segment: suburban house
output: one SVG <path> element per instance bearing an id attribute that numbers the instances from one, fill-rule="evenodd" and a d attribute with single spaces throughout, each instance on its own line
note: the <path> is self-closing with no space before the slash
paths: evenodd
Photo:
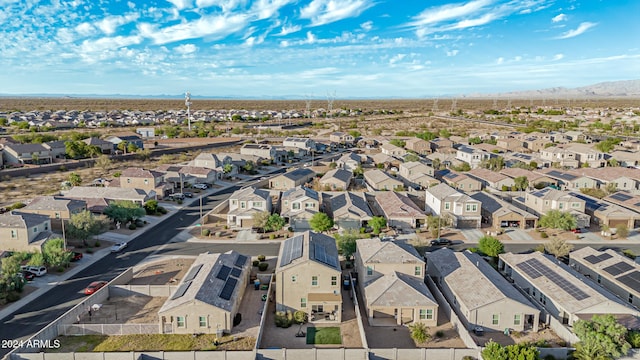
<path id="1" fill-rule="evenodd" d="M 615 193 L 605 197 L 602 200 L 618 205 L 635 212 L 640 214 L 640 195 L 634 195 L 630 193 L 623 191 L 619 191 Z M 640 228 L 640 222 L 637 220 L 633 227 L 634 228 Z"/>
<path id="2" fill-rule="evenodd" d="M 136 188 L 106 187 L 74 186 L 68 190 L 62 191 L 62 196 L 66 198 L 81 200 L 86 203 L 87 210 L 93 213 L 101 213 L 108 204 L 112 201 L 122 200 L 127 201 L 131 201 L 141 206 L 149 200 L 156 199 L 156 195 L 155 191 L 146 192 L 145 190 Z"/>
<path id="3" fill-rule="evenodd" d="M 272 178 L 269 181 L 269 188 L 277 190 L 286 190 L 290 189 L 307 184 L 316 176 L 315 172 L 310 169 L 306 168 L 300 168 L 282 174 Z"/>
<path id="4" fill-rule="evenodd" d="M 281 197 L 281 216 L 285 218 L 294 231 L 302 231 L 309 230 L 311 227 L 309 221 L 313 215 L 319 211 L 320 205 L 318 192 L 307 187 L 303 186 L 298 186 L 284 192 Z"/>
<path id="5" fill-rule="evenodd" d="M 105 137 L 105 140 L 113 144 L 113 149 L 116 150 L 119 144 L 123 142 L 128 145 L 129 144 L 133 144 L 139 149 L 144 149 L 144 143 L 142 138 L 138 134 L 132 133 L 128 133 L 126 134 L 120 134 L 112 135 Z M 126 145 L 125 148 L 126 150 Z"/>
<path id="6" fill-rule="evenodd" d="M 431 148 L 431 144 L 427 141 L 416 137 L 405 140 L 405 148 L 418 154 L 425 155 L 432 152 Z"/>
<path id="7" fill-rule="evenodd" d="M 348 190 L 350 184 L 353 177 L 353 171 L 337 168 L 329 171 L 319 179 L 319 185 L 320 189 L 327 191 L 343 191 Z"/>
<path id="8" fill-rule="evenodd" d="M 541 150 L 545 149 L 546 144 L 550 143 L 549 142 L 548 140 L 543 138 L 532 135 L 528 135 L 522 138 L 523 144 L 523 146 L 531 151 L 536 153 L 540 151 Z"/>
<path id="9" fill-rule="evenodd" d="M 94 146 L 99 148 L 101 153 L 104 154 L 110 154 L 112 153 L 114 149 L 113 147 L 113 143 L 110 142 L 96 137 L 92 137 L 81 140 L 85 143 L 90 146 Z"/>
<path id="10" fill-rule="evenodd" d="M 147 170 L 140 168 L 135 168 L 131 167 L 124 170 L 119 177 L 115 178 L 107 184 L 110 187 L 115 187 L 141 189 L 150 194 L 153 190 L 159 199 L 161 199 L 174 191 L 173 183 L 168 183 L 164 181 L 164 174 L 160 172 L 151 170 Z"/>
<path id="11" fill-rule="evenodd" d="M 492 153 L 469 146 L 464 146 L 464 145 L 457 148 L 456 159 L 463 161 L 469 164 L 472 169 L 478 168 L 481 162 L 497 156 L 497 155 Z"/>
<path id="12" fill-rule="evenodd" d="M 428 326 L 437 326 L 438 304 L 424 282 L 425 270 L 425 263 L 413 246 L 401 242 L 385 241 L 375 238 L 357 240 L 354 259 L 358 277 L 357 282 L 360 288 L 370 326 L 393 326 L 421 322 Z"/>
<path id="13" fill-rule="evenodd" d="M 343 132 L 334 132 L 329 135 L 329 140 L 332 142 L 338 143 L 344 145 L 352 145 L 355 143 L 355 139 L 351 134 Z"/>
<path id="14" fill-rule="evenodd" d="M 211 169 L 216 170 L 218 178 L 222 178 L 222 174 L 232 175 L 237 173 L 237 167 L 233 165 L 233 161 L 231 157 L 227 156 L 220 156 L 216 154 L 210 153 L 201 153 L 193 160 L 188 164 L 196 167 L 202 167 Z"/>
<path id="15" fill-rule="evenodd" d="M 481 228 L 481 203 L 467 195 L 445 184 L 440 184 L 433 187 L 426 189 L 425 206 L 426 211 L 443 218 L 451 218 L 453 227 L 458 229 L 471 228 Z"/>
<path id="16" fill-rule="evenodd" d="M 500 171 L 500 173 L 509 177 L 515 180 L 516 178 L 520 177 L 524 177 L 528 179 L 529 188 L 533 188 L 537 186 L 541 186 L 556 185 L 557 183 L 555 180 L 541 174 L 539 174 L 529 170 L 518 168 L 505 168 Z"/>
<path id="17" fill-rule="evenodd" d="M 399 166 L 403 161 L 398 158 L 394 157 L 381 152 L 371 156 L 371 160 L 376 167 L 387 169 Z"/>
<path id="18" fill-rule="evenodd" d="M 640 168 L 640 151 L 636 150 L 632 151 L 619 150 L 615 150 L 610 153 L 611 158 L 618 162 L 619 166 L 624 167 L 631 167 Z"/>
<path id="19" fill-rule="evenodd" d="M 524 142 L 521 140 L 514 138 L 503 138 L 497 140 L 496 145 L 497 146 L 503 149 L 510 151 L 521 151 L 524 147 Z"/>
<path id="20" fill-rule="evenodd" d="M 51 142 L 46 142 L 42 144 L 49 152 L 50 155 L 52 159 L 65 159 L 66 157 L 66 150 L 65 141 L 49 141 Z"/>
<path id="21" fill-rule="evenodd" d="M 87 205 L 85 201 L 52 196 L 37 196 L 27 206 L 20 209 L 19 212 L 46 215 L 50 217 L 52 227 L 57 229 L 61 228 L 62 220 L 69 220 L 73 215 L 87 210 Z"/>
<path id="22" fill-rule="evenodd" d="M 540 190 L 525 193 L 525 198 L 519 197 L 513 199 L 513 203 L 529 212 L 539 216 L 543 216 L 551 210 L 558 210 L 564 212 L 569 212 L 577 219 L 577 228 L 588 228 L 590 223 L 590 216 L 585 214 L 585 201 L 568 193 L 548 187 Z"/>
<path id="23" fill-rule="evenodd" d="M 36 251 L 40 252 L 42 246 L 51 236 L 51 221 L 49 216 L 15 211 L 11 211 L 0 215 L 0 250 L 23 251 Z"/>
<path id="24" fill-rule="evenodd" d="M 307 138 L 288 137 L 283 140 L 283 146 L 286 147 L 296 148 L 301 149 L 307 154 L 313 151 L 316 151 L 316 143 L 314 140 Z"/>
<path id="25" fill-rule="evenodd" d="M 550 167 L 552 164 L 552 162 L 541 158 L 538 153 L 511 152 L 509 152 L 502 155 L 503 156 L 506 168 L 517 168 L 523 164 L 529 167 L 537 168 L 541 168 Z"/>
<path id="26" fill-rule="evenodd" d="M 478 191 L 482 190 L 482 183 L 478 180 L 469 176 L 464 173 L 462 173 L 447 169 L 436 172 L 436 177 L 441 179 L 445 183 L 449 186 L 464 192 L 471 192 Z"/>
<path id="27" fill-rule="evenodd" d="M 405 149 L 387 142 L 380 146 L 381 152 L 386 155 L 390 156 L 399 157 L 406 155 L 406 151 Z"/>
<path id="28" fill-rule="evenodd" d="M 436 138 L 430 141 L 430 145 L 432 152 L 441 152 L 446 153 L 455 152 L 455 149 L 453 149 L 454 142 L 452 140 L 445 138 Z"/>
<path id="29" fill-rule="evenodd" d="M 277 156 L 277 152 L 275 147 L 268 144 L 264 144 L 248 143 L 243 145 L 240 149 L 240 155 L 251 155 L 256 156 L 263 159 L 276 161 Z"/>
<path id="30" fill-rule="evenodd" d="M 2 154 L 4 164 L 48 164 L 53 162 L 51 154 L 48 148 L 47 148 L 42 144 L 14 144 L 8 143 L 4 145 Z"/>
<path id="31" fill-rule="evenodd" d="M 620 167 L 608 167 L 604 168 L 586 168 L 575 171 L 580 173 L 580 174 L 596 181 L 596 186 L 600 188 L 605 188 L 608 186 L 612 186 L 619 190 L 625 190 L 640 195 L 640 169 Z"/>
<path id="32" fill-rule="evenodd" d="M 575 158 L 579 163 L 579 167 L 586 167 L 595 168 L 604 167 L 608 164 L 604 153 L 595 149 L 593 145 L 587 144 L 573 143 L 566 146 L 567 150 L 575 154 Z"/>
<path id="33" fill-rule="evenodd" d="M 426 188 L 430 186 L 439 184 L 441 182 L 433 177 L 434 169 L 421 162 L 406 162 L 399 165 L 399 174 L 405 181 L 405 185 L 415 188 L 420 189 Z"/>
<path id="34" fill-rule="evenodd" d="M 427 216 L 408 196 L 392 191 L 388 191 L 384 192 L 377 192 L 375 195 L 375 202 L 377 206 L 378 213 L 386 218 L 388 226 L 404 228 L 421 228 L 426 222 Z"/>
<path id="35" fill-rule="evenodd" d="M 275 293 L 276 311 L 294 311 L 300 310 L 309 313 L 309 322 L 341 322 L 342 308 L 342 296 L 341 292 L 342 278 L 342 273 L 335 239 L 327 235 L 310 231 L 306 231 L 282 242 L 279 253 L 275 273 L 276 282 Z"/>
<path id="36" fill-rule="evenodd" d="M 570 267 L 595 282 L 599 284 L 623 300 L 639 309 L 640 307 L 640 265 L 629 258 L 611 249 L 603 251 L 596 250 L 591 247 L 585 247 L 570 253 Z"/>
<path id="37" fill-rule="evenodd" d="M 153 170 L 164 174 L 164 181 L 173 185 L 173 188 L 181 191 L 188 185 L 193 185 L 199 183 L 213 184 L 218 177 L 216 170 L 204 167 L 200 167 L 187 165 L 183 165 L 163 164 Z"/>
<path id="38" fill-rule="evenodd" d="M 579 162 L 576 158 L 576 153 L 566 149 L 560 147 L 552 146 L 553 147 L 544 148 L 539 151 L 542 159 L 552 162 L 552 164 L 556 164 L 559 166 L 569 168 L 575 168 L 579 167 Z"/>
<path id="39" fill-rule="evenodd" d="M 588 280 L 584 276 L 548 255 L 538 252 L 526 254 L 518 254 L 508 253 L 499 255 L 498 269 L 510 279 L 538 305 L 542 307 L 546 312 L 563 324 L 571 326 L 578 320 L 590 320 L 594 314 L 612 314 L 623 324 L 627 322 L 637 323 L 637 317 L 640 313 L 626 302 L 620 299 L 602 287 Z"/>
<path id="40" fill-rule="evenodd" d="M 567 139 L 568 140 L 572 142 L 582 142 L 589 143 L 591 142 L 591 138 L 587 135 L 580 131 L 569 130 L 571 131 L 566 131 L 564 134 Z"/>
<path id="41" fill-rule="evenodd" d="M 579 171 L 580 174 L 574 172 L 566 171 L 555 169 L 537 169 L 539 170 L 534 170 L 534 172 L 548 177 L 556 181 L 558 186 L 565 190 L 569 189 L 574 190 L 578 190 L 581 188 L 597 188 L 597 181 L 587 176 L 581 175 L 582 171 Z"/>
<path id="42" fill-rule="evenodd" d="M 354 152 L 348 152 L 340 157 L 338 160 L 336 160 L 337 167 L 346 170 L 354 171 L 358 167 L 362 164 L 362 157 Z"/>
<path id="43" fill-rule="evenodd" d="M 364 179 L 368 189 L 371 191 L 378 190 L 403 190 L 403 183 L 399 180 L 389 175 L 385 172 L 378 169 L 370 170 L 364 173 Z"/>
<path id="44" fill-rule="evenodd" d="M 328 210 L 328 214 L 333 218 L 335 226 L 342 229 L 353 229 L 358 230 L 367 225 L 367 223 L 373 216 L 373 215 L 363 193 L 346 192 L 346 191 L 339 194 L 332 196 L 329 202 Z"/>
<path id="45" fill-rule="evenodd" d="M 225 253 L 205 253 L 198 256 L 177 288 L 164 303 L 158 312 L 162 332 L 177 334 L 195 334 L 199 333 L 216 334 L 221 337 L 225 333 L 229 333 L 233 328 L 236 316 L 239 312 L 242 299 L 249 284 L 251 269 L 249 257 L 232 250 Z M 172 330 L 165 331 L 168 327 Z"/>
<path id="46" fill-rule="evenodd" d="M 267 190 L 259 189 L 252 186 L 236 190 L 229 198 L 229 209 L 227 215 L 227 225 L 231 228 L 252 228 L 254 220 L 253 217 L 255 213 L 262 212 L 267 212 L 271 213 L 272 209 L 272 200 L 270 194 Z"/>
<path id="47" fill-rule="evenodd" d="M 142 137 L 146 139 L 150 139 L 155 138 L 155 128 L 153 127 L 139 127 L 141 128 L 136 128 L 136 133 Z"/>
<path id="48" fill-rule="evenodd" d="M 491 225 L 494 229 L 509 228 L 516 228 L 525 229 L 536 228 L 537 224 L 538 216 L 534 215 L 507 202 L 492 194 L 485 192 L 477 192 L 469 195 L 472 199 L 478 200 L 481 204 L 481 210 L 482 222 Z"/>
<path id="49" fill-rule="evenodd" d="M 503 174 L 486 169 L 482 168 L 477 168 L 471 170 L 465 173 L 481 182 L 483 188 L 491 188 L 500 191 L 504 189 L 509 190 L 515 185 L 514 179 Z"/>
<path id="50" fill-rule="evenodd" d="M 467 329 L 472 329 L 478 326 L 488 329 L 503 332 L 506 327 L 518 331 L 525 331 L 529 330 L 537 332 L 540 318 L 540 311 L 523 295 L 499 273 L 477 254 L 469 251 L 457 252 L 443 248 L 436 251 L 426 254 L 427 266 L 426 271 L 441 291 L 451 306 L 464 323 Z"/>
<path id="51" fill-rule="evenodd" d="M 577 192 L 569 192 L 569 194 L 585 202 L 585 213 L 591 216 L 591 219 L 599 226 L 605 225 L 611 228 L 614 228 L 618 226 L 623 226 L 629 229 L 633 229 L 636 223 L 640 221 L 640 213 L 634 211 L 624 207 Z"/>

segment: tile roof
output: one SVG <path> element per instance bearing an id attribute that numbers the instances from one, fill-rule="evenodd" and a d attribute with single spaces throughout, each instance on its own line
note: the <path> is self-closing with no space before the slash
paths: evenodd
<path id="1" fill-rule="evenodd" d="M 469 171 L 466 173 L 479 179 L 494 183 L 504 180 L 511 178 L 503 174 L 486 169 L 482 168 L 477 168 Z"/>
<path id="2" fill-rule="evenodd" d="M 24 209 L 35 210 L 73 210 L 86 207 L 86 203 L 83 201 L 75 199 L 68 199 L 60 197 L 50 196 L 40 196 L 33 199 Z"/>
<path id="3" fill-rule="evenodd" d="M 400 307 L 433 306 L 438 306 L 437 302 L 422 279 L 397 272 L 392 273 L 382 276 L 365 287 L 365 292 L 368 306 L 374 306 L 389 307 L 387 306 Z"/>
<path id="4" fill-rule="evenodd" d="M 408 217 L 415 218 L 426 218 L 426 215 L 408 196 L 400 194 L 394 191 L 383 191 L 375 193 L 375 199 L 387 218 L 396 218 L 400 217 L 404 218 Z"/>
<path id="5" fill-rule="evenodd" d="M 484 192 L 477 192 L 470 195 L 471 198 L 481 202 L 482 209 L 487 211 L 493 214 L 494 218 L 506 214 L 510 213 L 514 213 L 519 215 L 526 219 L 537 219 L 537 216 L 519 208 L 511 204 L 506 202 L 491 194 Z"/>
<path id="6" fill-rule="evenodd" d="M 319 264 L 340 272 L 341 269 L 338 257 L 338 251 L 335 239 L 327 235 L 310 231 L 307 231 L 283 241 L 280 248 L 276 269 L 280 270 L 288 267 L 292 267 L 307 261 L 312 261 Z"/>
<path id="7" fill-rule="evenodd" d="M 28 229 L 41 224 L 49 220 L 49 216 L 45 215 L 34 214 L 28 213 L 24 213 L 17 211 L 11 211 L 0 215 L 0 228 L 19 228 Z"/>
<path id="8" fill-rule="evenodd" d="M 334 218 L 359 218 L 362 220 L 367 220 L 372 219 L 373 215 L 366 200 L 361 196 L 355 193 L 349 192 L 345 192 L 331 197 L 330 204 L 331 211 Z"/>
<path id="9" fill-rule="evenodd" d="M 334 178 L 348 184 L 353 176 L 353 172 L 348 170 L 342 169 L 334 169 L 329 171 L 324 175 L 322 177 L 319 181 L 320 181 L 320 183 L 327 181 L 332 178 Z"/>
<path id="10" fill-rule="evenodd" d="M 378 238 L 374 238 L 372 239 L 362 239 L 356 240 L 358 252 L 364 264 L 370 263 L 389 264 L 400 264 L 409 263 L 424 264 L 424 260 L 413 246 L 401 241 L 383 241 Z"/>

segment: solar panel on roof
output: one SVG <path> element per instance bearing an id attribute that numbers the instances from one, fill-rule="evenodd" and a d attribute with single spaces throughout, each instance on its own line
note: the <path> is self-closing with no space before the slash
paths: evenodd
<path id="1" fill-rule="evenodd" d="M 192 268 L 191 269 L 188 273 L 184 279 L 185 282 L 193 280 L 197 275 L 200 269 L 202 268 L 203 264 L 200 264 Z"/>
<path id="2" fill-rule="evenodd" d="M 219 273 L 215 276 L 219 279 L 222 280 L 226 280 L 231 270 L 231 268 L 225 265 L 222 265 L 222 266 L 218 272 Z"/>
<path id="3" fill-rule="evenodd" d="M 232 277 L 228 278 L 220 294 L 220 298 L 227 300 L 229 300 L 232 296 L 238 281 L 238 280 Z"/>
<path id="4" fill-rule="evenodd" d="M 628 274 L 618 277 L 617 279 L 620 283 L 624 284 L 630 288 L 632 289 L 639 290 L 640 288 L 640 271 L 635 271 Z"/>
<path id="5" fill-rule="evenodd" d="M 172 296 L 169 300 L 173 300 L 182 297 L 188 289 L 191 284 L 191 281 L 189 281 L 181 284 L 176 291 Z"/>
<path id="6" fill-rule="evenodd" d="M 242 270 L 240 268 L 234 267 L 231 271 L 230 275 L 234 277 L 239 278 L 242 272 Z"/>
<path id="7" fill-rule="evenodd" d="M 302 234 L 294 237 L 283 242 L 284 247 L 282 256 L 281 267 L 289 264 L 294 260 L 302 256 L 303 238 Z"/>
<path id="8" fill-rule="evenodd" d="M 621 192 L 619 192 L 610 196 L 610 198 L 620 201 L 624 201 L 623 202 L 633 198 L 633 197 Z"/>
<path id="9" fill-rule="evenodd" d="M 247 257 L 243 255 L 238 255 L 234 263 L 234 266 L 239 267 L 243 267 L 245 264 L 247 260 Z"/>
<path id="10" fill-rule="evenodd" d="M 628 271 L 634 269 L 634 267 L 624 262 L 619 262 L 617 263 L 604 268 L 603 270 L 613 276 L 616 276 Z"/>
<path id="11" fill-rule="evenodd" d="M 521 269 L 527 274 L 527 270 L 533 275 L 528 274 L 527 275 L 533 278 L 544 276 L 551 282 L 571 296 L 580 301 L 589 297 L 590 296 L 570 282 L 564 277 L 560 275 L 536 259 L 530 259 L 517 265 L 517 267 Z"/>
<path id="12" fill-rule="evenodd" d="M 594 264 L 601 262 L 602 260 L 598 259 L 600 258 L 594 255 L 590 255 L 586 257 L 583 259 L 589 262 L 589 263 Z"/>
<path id="13" fill-rule="evenodd" d="M 601 260 L 599 261 L 603 261 L 613 257 L 613 256 L 607 253 L 604 253 L 600 255 L 597 257 Z"/>
<path id="14" fill-rule="evenodd" d="M 336 268 L 337 264 L 336 259 L 330 256 L 326 253 L 326 249 L 324 245 L 315 242 L 314 247 L 314 251 L 315 259 L 325 264 L 329 265 Z"/>

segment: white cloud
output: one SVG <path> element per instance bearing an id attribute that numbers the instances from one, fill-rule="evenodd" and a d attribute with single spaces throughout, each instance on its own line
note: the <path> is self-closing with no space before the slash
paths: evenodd
<path id="1" fill-rule="evenodd" d="M 365 31 L 370 31 L 373 27 L 373 22 L 371 21 L 367 21 L 367 22 L 360 24 L 361 29 L 363 29 Z"/>
<path id="2" fill-rule="evenodd" d="M 114 50 L 131 45 L 138 44 L 143 40 L 138 36 L 116 36 L 114 37 L 108 37 L 102 38 L 95 40 L 86 40 L 82 42 L 81 47 L 81 51 L 88 54 L 98 52 L 109 50 Z"/>
<path id="3" fill-rule="evenodd" d="M 231 11 L 237 8 L 242 5 L 247 1 L 241 0 L 195 0 L 195 4 L 197 8 L 204 8 L 214 6 L 221 8 L 223 12 Z"/>
<path id="4" fill-rule="evenodd" d="M 300 11 L 300 19 L 311 19 L 311 26 L 318 26 L 335 22 L 348 18 L 358 17 L 362 12 L 375 5 L 371 0 L 314 0 L 301 10 Z"/>
<path id="5" fill-rule="evenodd" d="M 282 26 L 280 33 L 276 34 L 279 36 L 283 36 L 300 31 L 303 28 L 299 25 L 286 25 L 286 24 Z"/>
<path id="6" fill-rule="evenodd" d="M 175 6 L 178 10 L 181 10 L 186 8 L 190 8 L 193 6 L 191 0 L 166 0 Z"/>
<path id="7" fill-rule="evenodd" d="M 203 37 L 208 37 L 212 39 L 220 39 L 225 37 L 230 34 L 243 30 L 249 22 L 248 16 L 244 14 L 237 14 L 228 16 L 218 15 L 206 16 L 192 22 L 178 24 L 160 29 L 156 26 L 148 23 L 143 23 L 138 26 L 140 33 L 143 37 L 150 38 L 157 44 L 164 44 L 178 41 Z"/>
<path id="8" fill-rule="evenodd" d="M 177 46 L 176 46 L 173 50 L 178 53 L 184 55 L 195 53 L 197 50 L 198 52 L 198 47 L 193 44 L 185 44 Z"/>
<path id="9" fill-rule="evenodd" d="M 576 29 L 570 30 L 557 37 L 556 39 L 566 39 L 575 37 L 580 35 L 597 25 L 597 23 L 587 22 L 582 22 Z"/>
<path id="10" fill-rule="evenodd" d="M 90 23 L 84 22 L 75 27 L 75 31 L 79 34 L 85 36 L 93 33 L 95 29 Z"/>
<path id="11" fill-rule="evenodd" d="M 568 20 L 566 14 L 562 13 L 552 18 L 552 22 L 555 23 Z"/>
<path id="12" fill-rule="evenodd" d="M 251 8 L 251 12 L 253 16 L 257 16 L 258 20 L 264 19 L 268 19 L 273 17 L 278 14 L 278 11 L 283 7 L 296 0 L 258 0 L 253 3 Z"/>
<path id="13" fill-rule="evenodd" d="M 417 15 L 409 25 L 414 26 L 421 26 L 434 24 L 474 14 L 486 7 L 492 4 L 493 0 L 475 0 L 462 5 L 458 4 L 452 4 L 444 5 L 427 9 Z"/>
<path id="14" fill-rule="evenodd" d="M 497 64 L 499 65 L 504 63 L 504 59 L 503 57 L 499 57 L 496 61 Z"/>
<path id="15" fill-rule="evenodd" d="M 135 21 L 139 18 L 139 14 L 129 14 L 124 16 L 111 16 L 107 17 L 96 23 L 96 25 L 104 34 L 108 35 L 112 35 L 116 30 L 119 26 Z"/>
<path id="16" fill-rule="evenodd" d="M 406 57 L 406 54 L 398 54 L 394 56 L 389 60 L 389 64 L 393 66 L 394 65 L 402 60 Z"/>
<path id="17" fill-rule="evenodd" d="M 446 54 L 448 57 L 455 57 L 459 52 L 460 51 L 456 49 L 455 50 L 447 51 Z"/>
<path id="18" fill-rule="evenodd" d="M 560 60 L 564 58 L 564 54 L 559 53 L 559 54 L 554 55 L 553 60 L 555 61 Z"/>

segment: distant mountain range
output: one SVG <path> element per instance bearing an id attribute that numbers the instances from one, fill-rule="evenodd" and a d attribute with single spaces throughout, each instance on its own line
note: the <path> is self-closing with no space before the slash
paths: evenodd
<path id="1" fill-rule="evenodd" d="M 532 98 L 581 97 L 619 97 L 640 98 L 640 79 L 636 80 L 631 80 L 603 82 L 586 86 L 574 88 L 557 87 L 535 90 L 510 92 L 491 94 L 472 94 L 465 97 L 474 97 L 485 98 L 490 97 Z"/>

